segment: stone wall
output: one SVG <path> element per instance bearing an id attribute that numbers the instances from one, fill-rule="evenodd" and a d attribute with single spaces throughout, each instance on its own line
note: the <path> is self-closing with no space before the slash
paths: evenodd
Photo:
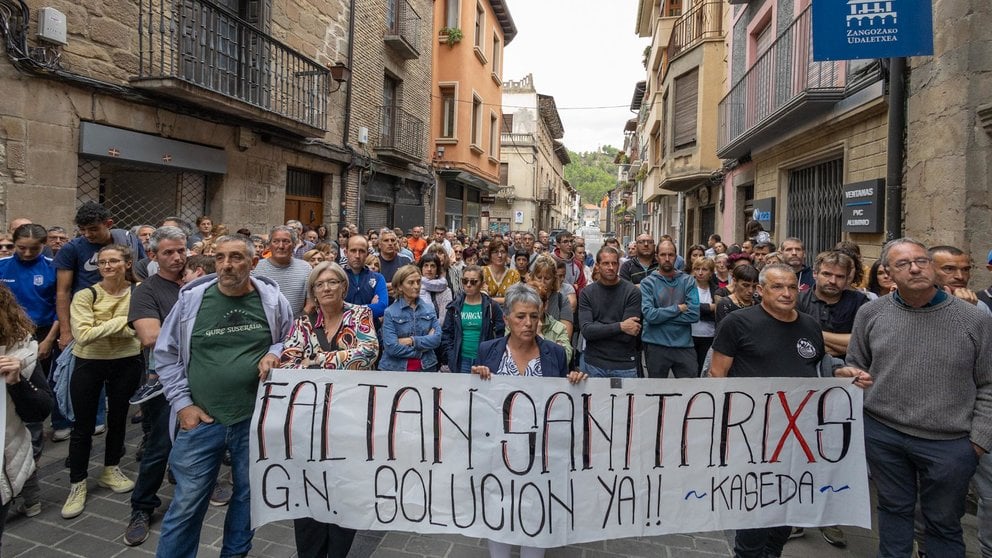
<path id="1" fill-rule="evenodd" d="M 845 174 L 844 183 L 882 178 L 886 176 L 887 113 L 885 103 L 878 101 L 855 114 L 841 120 L 831 122 L 801 134 L 764 152 L 754 154 L 753 159 L 755 167 L 754 199 L 776 197 L 776 226 L 774 236 L 777 243 L 788 236 L 787 225 L 788 191 L 787 170 L 815 162 L 832 154 L 843 153 Z M 849 238 L 861 246 L 863 255 L 870 260 L 877 258 L 884 240 L 884 234 L 859 234 L 849 233 Z"/>
<path id="2" fill-rule="evenodd" d="M 210 209 L 215 221 L 259 231 L 283 220 L 287 166 L 328 174 L 329 187 L 337 178 L 340 166 L 329 161 L 275 146 L 256 137 L 240 147 L 236 138 L 245 132 L 234 126 L 213 123 L 170 111 L 19 74 L 5 64 L 0 64 L 0 79 L 5 85 L 4 95 L 0 95 L 0 198 L 4 203 L 2 228 L 14 217 L 27 217 L 44 224 L 70 226 L 75 212 L 78 162 L 79 122 L 84 120 L 182 141 L 224 149 L 227 154 L 227 175 L 210 177 L 208 192 Z M 326 215 L 332 204 L 324 203 Z"/>
<path id="3" fill-rule="evenodd" d="M 986 288 L 992 281 L 992 275 L 985 271 L 986 256 L 992 246 L 992 174 L 992 141 L 978 111 L 992 100 L 992 5 L 986 0 L 935 0 L 934 5 L 934 56 L 910 58 L 907 112 L 907 144 L 904 184 L 904 233 L 931 245 L 950 244 L 971 252 L 975 265 L 972 288 Z"/>
<path id="4" fill-rule="evenodd" d="M 80 120 L 226 149 L 228 155 L 228 174 L 209 180 L 208 201 L 214 220 L 260 230 L 283 220 L 287 165 L 325 174 L 325 217 L 337 215 L 331 195 L 340 189 L 335 185 L 340 167 L 331 161 L 272 145 L 264 140 L 265 135 L 249 127 L 239 129 L 232 120 L 216 112 L 209 121 L 191 115 L 173 103 L 137 103 L 61 80 L 25 74 L 11 66 L 4 51 L 0 56 L 0 82 L 4 83 L 0 101 L 0 219 L 3 225 L 15 216 L 25 216 L 42 223 L 69 225 L 75 211 Z M 139 72 L 140 4 L 127 0 L 83 0 L 79 2 L 28 0 L 32 15 L 29 36 L 32 47 L 38 7 L 54 6 L 67 15 L 68 45 L 61 48 L 61 67 L 67 73 L 123 87 Z M 262 26 L 277 39 L 307 57 L 328 65 L 345 60 L 348 36 L 349 0 L 288 0 L 261 11 L 272 15 Z M 328 132 L 321 140 L 341 144 L 344 95 L 340 93 L 330 93 Z"/>

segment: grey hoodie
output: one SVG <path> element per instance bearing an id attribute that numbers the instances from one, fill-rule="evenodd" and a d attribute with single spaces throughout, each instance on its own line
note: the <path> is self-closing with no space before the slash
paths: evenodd
<path id="1" fill-rule="evenodd" d="M 188 385 L 187 368 L 190 357 L 190 345 L 193 328 L 205 291 L 218 281 L 215 273 L 200 278 L 182 288 L 177 302 L 163 323 L 154 350 L 156 368 L 166 396 L 172 408 L 172 425 L 179 410 L 194 404 Z M 293 322 L 293 313 L 288 301 L 280 292 L 275 282 L 265 277 L 252 276 L 250 280 L 260 297 L 272 337 L 272 344 L 267 352 L 281 357 L 283 341 L 287 337 Z"/>

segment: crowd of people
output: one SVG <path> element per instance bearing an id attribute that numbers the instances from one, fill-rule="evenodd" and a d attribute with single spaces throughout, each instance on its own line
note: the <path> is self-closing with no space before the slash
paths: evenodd
<path id="1" fill-rule="evenodd" d="M 726 245 L 718 235 L 681 253 L 672 237 L 641 234 L 625 247 L 609 236 L 595 254 L 572 232 L 474 235 L 437 226 L 428 238 L 423 227 L 359 231 L 353 226 L 309 228 L 294 220 L 264 232 L 231 229 L 204 215 L 193 226 L 176 217 L 124 231 L 103 206 L 89 201 L 76 212 L 74 238 L 63 229 L 15 219 L 0 247 L 0 370 L 7 384 L 7 433 L 0 491 L 0 534 L 8 512 L 33 517 L 42 511 L 35 465 L 46 439 L 68 442 L 69 487 L 60 515 L 69 520 L 85 511 L 93 436 L 107 436 L 98 488 L 131 495 L 131 516 L 124 530 L 124 543 L 135 547 L 148 539 L 152 518 L 162 505 L 157 493 L 167 477 L 176 489 L 161 522 L 158 556 L 195 556 L 208 505 L 226 505 L 222 556 L 244 556 L 251 547 L 248 441 L 258 382 L 274 368 L 374 370 L 555 377 L 578 383 L 589 377 L 662 378 L 799 376 L 848 378 L 865 390 L 866 453 L 878 497 L 880 556 L 932 555 L 964 556 L 961 522 L 972 476 L 979 503 L 979 536 L 983 553 L 992 554 L 992 432 L 992 290 L 970 292 L 971 256 L 952 246 L 927 247 L 909 238 L 888 242 L 872 266 L 865 266 L 858 245 L 846 240 L 808 260 L 802 240 L 789 237 L 777 246 L 757 222 L 748 223 L 746 238 Z M 298 519 L 294 527 L 299 557 L 345 557 L 356 532 L 312 519 Z M 738 530 L 734 553 L 741 558 L 779 556 L 788 538 L 805 535 L 801 526 Z M 130 479 L 120 467 L 130 407 L 143 430 L 137 479 Z M 820 534 L 835 547 L 847 545 L 843 529 L 823 526 Z M 490 556 L 509 557 L 511 547 L 492 541 Z M 543 548 L 523 548 L 521 556 L 543 557 Z M 51 413 L 51 431 L 42 425 Z"/>

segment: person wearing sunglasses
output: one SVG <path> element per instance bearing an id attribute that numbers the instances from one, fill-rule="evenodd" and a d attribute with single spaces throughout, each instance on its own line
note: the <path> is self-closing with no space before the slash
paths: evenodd
<path id="1" fill-rule="evenodd" d="M 7 234 L 0 234 L 0 258 L 6 258 L 12 256 L 14 252 L 14 243 L 11 235 Z"/>
<path id="2" fill-rule="evenodd" d="M 442 359 L 452 372 L 471 373 L 471 364 L 477 355 L 479 345 L 484 341 L 502 337 L 505 333 L 505 325 L 501 307 L 487 294 L 482 291 L 483 269 L 477 265 L 468 265 L 463 270 L 461 280 L 462 292 L 446 306 L 446 316 L 442 330 Z"/>

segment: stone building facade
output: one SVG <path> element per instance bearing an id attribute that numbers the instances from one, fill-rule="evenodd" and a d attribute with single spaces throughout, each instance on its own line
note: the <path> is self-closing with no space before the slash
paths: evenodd
<path id="1" fill-rule="evenodd" d="M 501 141 L 501 165 L 500 190 L 490 210 L 489 222 L 491 230 L 507 231 L 514 230 L 547 231 L 558 228 L 575 229 L 576 223 L 569 208 L 574 200 L 574 190 L 564 178 L 564 166 L 570 162 L 566 147 L 559 141 L 564 135 L 564 129 L 553 96 L 538 94 L 531 74 L 520 80 L 504 82 L 502 99 L 504 108 Z"/>
<path id="2" fill-rule="evenodd" d="M 260 232 L 291 217 L 312 225 L 339 221 L 342 171 L 351 165 L 353 156 L 342 143 L 348 73 L 333 75 L 330 66 L 348 67 L 350 6 L 348 0 L 230 0 L 219 4 L 165 0 L 136 3 L 123 0 L 30 2 L 28 14 L 16 9 L 6 23 L 26 39 L 8 41 L 0 58 L 0 200 L 3 223 L 22 216 L 47 225 L 70 225 L 78 203 L 96 199 L 111 208 L 119 226 L 154 223 L 171 214 L 191 221 L 205 212 L 232 230 L 243 227 Z M 65 46 L 35 39 L 38 7 L 53 7 L 65 14 L 67 33 Z M 14 60 L 29 52 L 33 61 Z"/>
<path id="3" fill-rule="evenodd" d="M 934 56 L 910 58 L 907 92 L 906 149 L 903 206 L 903 232 L 931 245 L 950 244 L 971 252 L 975 266 L 971 287 L 985 289 L 992 283 L 992 275 L 984 269 L 992 242 L 992 87 L 992 5 L 982 0 L 937 0 L 933 3 Z"/>

